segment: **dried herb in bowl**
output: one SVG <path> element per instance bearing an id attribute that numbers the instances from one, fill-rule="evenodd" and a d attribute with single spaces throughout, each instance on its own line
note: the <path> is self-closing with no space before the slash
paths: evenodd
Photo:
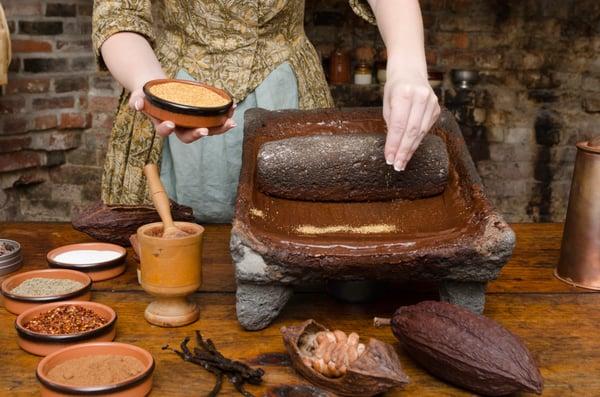
<path id="1" fill-rule="evenodd" d="M 49 335 L 64 335 L 80 333 L 90 331 L 98 328 L 106 324 L 109 321 L 92 310 L 78 305 L 63 305 L 45 312 L 40 313 L 33 317 L 24 327 L 29 330 L 37 333 Z"/>
<path id="2" fill-rule="evenodd" d="M 10 291 L 11 294 L 30 297 L 38 297 L 62 295 L 76 291 L 84 287 L 84 284 L 75 280 L 67 279 L 58 279 L 50 278 L 34 277 L 24 281 Z"/>

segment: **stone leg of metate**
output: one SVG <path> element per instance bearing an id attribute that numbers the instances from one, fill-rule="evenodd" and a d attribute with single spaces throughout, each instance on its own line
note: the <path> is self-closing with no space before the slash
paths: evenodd
<path id="1" fill-rule="evenodd" d="M 441 282 L 439 289 L 440 300 L 462 306 L 478 314 L 482 314 L 485 306 L 485 294 L 487 283 L 483 282 L 466 282 L 450 280 L 446 280 Z"/>
<path id="2" fill-rule="evenodd" d="M 277 317 L 293 293 L 292 286 L 244 283 L 238 282 L 236 294 L 236 310 L 239 323 L 247 330 L 251 331 L 263 329 L 270 325 L 273 320 Z"/>

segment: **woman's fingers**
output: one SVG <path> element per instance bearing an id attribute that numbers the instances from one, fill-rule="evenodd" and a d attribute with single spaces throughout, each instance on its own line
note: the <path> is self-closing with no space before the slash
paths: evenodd
<path id="1" fill-rule="evenodd" d="M 136 90 L 131 93 L 129 100 L 129 106 L 137 111 L 141 111 L 143 109 L 144 105 L 144 95 L 142 91 L 140 90 Z"/>
<path id="2" fill-rule="evenodd" d="M 209 130 L 209 134 L 211 135 L 215 135 L 224 133 L 228 131 L 233 128 L 237 127 L 237 125 L 234 121 L 233 119 L 229 118 L 222 126 L 211 128 Z"/>
<path id="3" fill-rule="evenodd" d="M 158 134 L 163 137 L 165 137 L 169 135 L 173 132 L 175 128 L 175 124 L 171 121 L 165 121 L 161 122 L 157 120 L 154 119 L 153 121 L 155 125 L 155 129 Z"/>
<path id="4" fill-rule="evenodd" d="M 420 87 L 413 90 L 411 111 L 407 123 L 405 132 L 399 145 L 395 156 L 394 165 L 394 169 L 397 171 L 401 171 L 405 169 L 406 165 L 410 159 L 412 153 L 410 151 L 415 142 L 419 143 L 423 135 L 423 132 L 421 126 L 426 112 L 430 97 L 430 90 L 423 87 Z"/>
<path id="5" fill-rule="evenodd" d="M 209 134 L 209 130 L 206 128 L 197 128 L 195 129 L 177 129 L 174 131 L 179 140 L 185 143 L 191 143 Z"/>
<path id="6" fill-rule="evenodd" d="M 389 118 L 387 122 L 388 131 L 384 151 L 385 158 L 388 165 L 393 165 L 399 146 L 403 139 L 410 114 L 412 105 L 409 90 L 402 88 L 402 92 L 398 93 L 394 91 L 390 92 L 390 103 Z"/>
<path id="7" fill-rule="evenodd" d="M 414 140 L 408 152 L 408 158 L 410 159 L 420 144 L 422 140 L 427 133 L 431 128 L 436 121 L 439 114 L 440 108 L 436 97 L 432 97 L 428 102 L 426 109 L 424 113 L 420 128 L 421 133 L 419 138 Z"/>

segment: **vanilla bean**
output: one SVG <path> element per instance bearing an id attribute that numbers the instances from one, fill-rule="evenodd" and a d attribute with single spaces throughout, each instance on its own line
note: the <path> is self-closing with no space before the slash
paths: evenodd
<path id="1" fill-rule="evenodd" d="M 164 345 L 163 350 L 171 350 L 184 360 L 200 366 L 216 376 L 216 382 L 209 396 L 214 397 L 220 392 L 224 375 L 228 381 L 232 384 L 239 393 L 245 397 L 255 397 L 245 389 L 243 384 L 247 383 L 257 385 L 261 383 L 265 371 L 259 368 L 254 369 L 244 363 L 226 358 L 218 351 L 212 340 L 208 339 L 204 340 L 200 332 L 196 330 L 196 346 L 191 349 L 188 345 L 191 338 L 185 337 L 180 344 L 180 351 L 175 349 L 169 348 L 169 345 Z"/>

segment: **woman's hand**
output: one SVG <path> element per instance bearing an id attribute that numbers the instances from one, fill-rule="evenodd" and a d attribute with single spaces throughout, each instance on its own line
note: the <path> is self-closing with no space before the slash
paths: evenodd
<path id="1" fill-rule="evenodd" d="M 154 126 L 156 131 L 160 136 L 165 137 L 169 136 L 171 133 L 175 133 L 179 140 L 185 143 L 191 143 L 201 138 L 210 134 L 218 134 L 226 132 L 237 126 L 232 117 L 236 105 L 234 104 L 230 110 L 227 121 L 222 126 L 211 128 L 184 128 L 176 127 L 174 122 L 167 120 L 159 120 L 151 116 L 147 115 L 151 120 Z M 129 102 L 130 107 L 138 111 L 143 111 L 144 103 L 144 94 L 142 88 L 134 90 L 131 94 Z"/>
<path id="2" fill-rule="evenodd" d="M 384 153 L 387 164 L 392 165 L 396 171 L 403 171 L 423 138 L 436 121 L 440 113 L 440 108 L 437 97 L 428 82 L 427 75 L 415 68 L 399 67 L 392 62 L 388 62 L 387 73 L 388 77 L 384 89 L 383 115 L 388 129 Z"/>

